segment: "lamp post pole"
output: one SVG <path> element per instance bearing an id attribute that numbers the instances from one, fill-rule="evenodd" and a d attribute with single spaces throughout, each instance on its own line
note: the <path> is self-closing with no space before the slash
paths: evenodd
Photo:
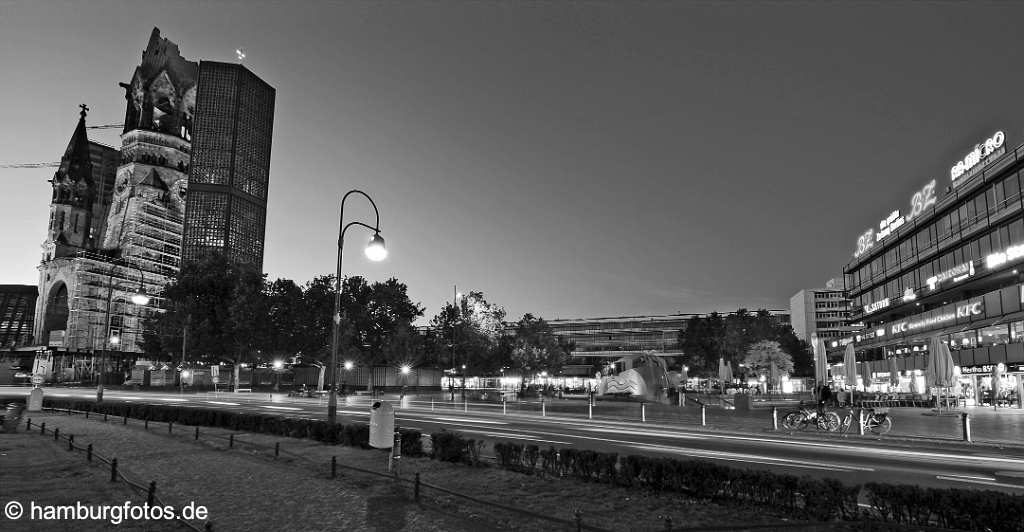
<path id="1" fill-rule="evenodd" d="M 137 291 L 131 298 L 133 303 L 140 305 L 148 305 L 149 299 L 145 292 L 144 283 L 144 274 L 140 268 L 123 260 L 120 261 L 112 263 L 110 269 L 107 282 L 108 288 L 105 316 L 105 336 L 102 362 L 99 369 L 97 383 L 96 400 L 97 404 L 103 400 L 104 387 L 103 384 L 103 375 L 107 361 L 107 354 L 112 346 L 120 343 L 120 335 L 116 339 L 111 336 L 111 315 L 113 295 L 113 278 L 115 270 L 119 266 L 123 266 L 136 269 L 140 273 L 139 287 Z"/>
<path id="2" fill-rule="evenodd" d="M 386 257 L 387 252 L 380 234 L 379 223 L 379 212 L 375 203 L 366 193 L 359 190 L 351 190 L 342 197 L 340 208 L 339 235 L 337 250 L 334 309 L 332 332 L 331 356 L 329 366 L 330 385 L 328 407 L 328 422 L 332 424 L 336 422 L 337 410 L 337 388 L 336 384 L 341 316 L 342 266 L 344 235 L 348 228 L 354 225 L 362 226 L 375 233 L 366 249 L 366 255 L 372 260 L 379 261 Z M 360 194 L 368 200 L 374 209 L 376 221 L 373 226 L 356 221 L 345 224 L 344 219 L 344 207 L 346 199 L 353 194 Z"/>

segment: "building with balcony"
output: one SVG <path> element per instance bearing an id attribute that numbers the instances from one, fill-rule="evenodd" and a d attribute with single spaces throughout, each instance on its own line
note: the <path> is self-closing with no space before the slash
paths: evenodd
<path id="1" fill-rule="evenodd" d="M 859 360 L 866 360 L 887 382 L 891 365 L 901 372 L 900 389 L 907 390 L 912 381 L 920 388 L 919 374 L 924 368 L 929 341 L 936 336 L 949 345 L 962 377 L 957 387 L 969 397 L 996 386 L 1006 393 L 1018 389 L 1024 375 L 1024 269 L 1024 212 L 1021 193 L 1024 176 L 1024 147 L 1008 150 L 1004 133 L 998 132 L 969 149 L 966 156 L 947 155 L 951 168 L 949 176 L 928 182 L 911 194 L 906 208 L 896 209 L 858 237 L 852 261 L 844 269 L 851 306 L 851 319 L 863 324 L 844 341 L 853 341 Z M 992 379 L 993 370 L 1001 368 L 1006 374 L 1004 378 Z"/>
<path id="2" fill-rule="evenodd" d="M 856 328 L 850 325 L 850 302 L 847 298 L 842 277 L 835 277 L 826 282 L 824 288 L 802 289 L 790 298 L 790 312 L 794 333 L 799 338 L 809 343 L 816 337 L 828 341 L 849 335 Z"/>

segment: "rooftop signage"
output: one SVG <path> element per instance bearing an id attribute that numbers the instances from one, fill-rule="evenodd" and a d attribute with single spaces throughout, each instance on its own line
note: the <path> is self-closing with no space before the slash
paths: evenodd
<path id="1" fill-rule="evenodd" d="M 934 276 L 928 278 L 926 282 L 931 290 L 935 290 L 942 283 L 951 279 L 956 283 L 975 274 L 974 263 L 971 261 L 953 267 Z"/>
<path id="2" fill-rule="evenodd" d="M 955 185 L 971 176 L 986 165 L 991 158 L 997 157 L 1005 153 L 1005 134 L 1001 131 L 997 131 L 992 136 L 981 143 L 977 144 L 972 151 L 967 154 L 959 161 L 951 167 L 950 173 L 952 181 Z"/>
<path id="3" fill-rule="evenodd" d="M 886 298 L 863 306 L 865 314 L 869 314 L 890 306 L 890 298 Z"/>
<path id="4" fill-rule="evenodd" d="M 879 228 L 876 234 L 873 227 L 858 237 L 857 246 L 854 257 L 859 257 L 870 249 L 876 243 L 891 235 L 896 230 L 906 223 L 911 221 L 922 214 L 928 208 L 935 204 L 936 200 L 935 191 L 936 181 L 932 180 L 913 195 L 910 201 L 910 213 L 901 217 L 899 209 L 892 212 L 884 219 L 879 222 Z"/>
<path id="5" fill-rule="evenodd" d="M 988 269 L 994 269 L 1008 262 L 1014 261 L 1024 256 L 1024 244 L 1018 244 L 1020 245 L 1009 246 L 1003 251 L 990 254 L 986 258 L 986 265 Z"/>

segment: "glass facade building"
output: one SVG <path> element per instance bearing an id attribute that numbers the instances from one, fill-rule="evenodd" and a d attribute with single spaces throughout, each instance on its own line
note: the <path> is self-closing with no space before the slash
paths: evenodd
<path id="1" fill-rule="evenodd" d="M 982 144 L 974 149 L 983 156 L 973 158 L 973 172 L 962 172 L 963 161 L 951 169 L 952 183 L 936 189 L 934 180 L 912 196 L 908 212 L 895 211 L 859 239 L 854 260 L 844 268 L 847 291 L 852 303 L 851 320 L 858 323 L 857 331 L 846 340 L 854 343 L 858 360 L 868 360 L 873 369 L 887 377 L 893 368 L 911 376 L 925 370 L 928 344 L 935 336 L 948 344 L 963 377 L 959 391 L 971 398 L 994 383 L 991 377 L 978 378 L 1001 370 L 1007 377 L 995 379 L 995 385 L 1011 395 L 1024 373 L 1024 252 L 1024 209 L 1022 203 L 1022 183 L 1024 179 L 1024 148 L 986 152 Z M 831 343 L 833 348 L 841 348 L 843 341 Z M 1002 145 L 1003 133 L 993 135 Z"/>
<path id="2" fill-rule="evenodd" d="M 190 169 L 182 254 L 184 260 L 195 260 L 205 253 L 215 251 L 224 253 L 234 260 L 255 264 L 262 269 L 275 95 L 272 87 L 241 65 L 201 60 L 199 64 L 195 116 L 192 134 L 192 163 Z"/>

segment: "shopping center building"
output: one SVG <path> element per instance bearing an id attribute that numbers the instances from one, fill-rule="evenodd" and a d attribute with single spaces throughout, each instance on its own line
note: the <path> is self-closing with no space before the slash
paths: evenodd
<path id="1" fill-rule="evenodd" d="M 841 360 L 842 346 L 852 340 L 859 360 L 869 361 L 875 380 L 888 384 L 892 366 L 900 371 L 900 390 L 925 392 L 922 374 L 926 367 L 927 344 L 936 335 L 949 345 L 960 375 L 954 391 L 972 399 L 995 384 L 1004 395 L 1012 396 L 1018 392 L 1024 371 L 1024 214 L 1021 191 L 1024 180 L 1024 146 L 1009 150 L 1004 133 L 997 131 L 974 147 L 950 158 L 950 175 L 925 183 L 911 195 L 908 207 L 894 210 L 857 238 L 854 258 L 844 269 L 847 294 L 851 301 L 851 323 L 863 324 L 851 337 L 830 342 L 832 361 Z M 996 380 L 991 376 L 997 371 L 1005 372 Z"/>

